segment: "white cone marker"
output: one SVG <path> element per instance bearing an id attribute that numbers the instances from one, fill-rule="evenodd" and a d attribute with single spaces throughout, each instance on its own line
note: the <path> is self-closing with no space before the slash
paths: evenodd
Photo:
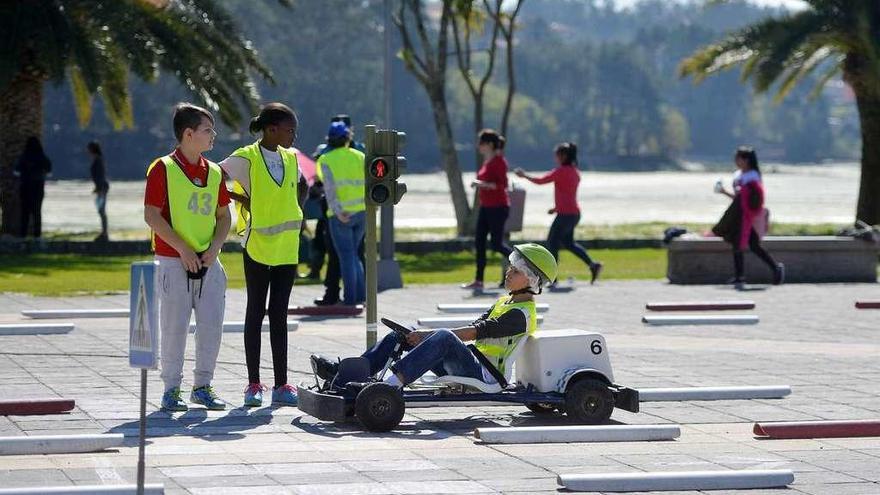
<path id="1" fill-rule="evenodd" d="M 489 310 L 491 305 L 462 303 L 460 304 L 437 304 L 437 310 L 442 313 L 450 313 L 481 314 Z M 537 313 L 546 313 L 549 309 L 549 304 L 545 303 L 539 303 L 535 305 Z"/>
<path id="2" fill-rule="evenodd" d="M 118 317 L 125 318 L 129 317 L 130 312 L 129 309 L 67 309 L 65 310 L 24 310 L 20 313 L 26 317 L 34 319 L 64 319 L 87 318 L 114 318 Z"/>
<path id="3" fill-rule="evenodd" d="M 417 320 L 419 327 L 432 328 L 454 328 L 469 325 L 481 315 L 475 315 L 456 317 L 431 317 L 421 318 Z M 543 321 L 543 315 L 537 315 L 537 323 L 540 325 Z"/>
<path id="4" fill-rule="evenodd" d="M 639 492 L 662 491 L 715 490 L 731 490 L 784 487 L 794 482 L 794 473 L 790 470 L 747 470 L 745 471 L 712 471 L 666 472 L 618 473 L 586 474 L 564 474 L 558 476 L 558 483 L 569 490 L 576 491 L 605 492 Z"/>
<path id="5" fill-rule="evenodd" d="M 642 322 L 646 324 L 658 326 L 663 325 L 744 325 L 757 324 L 760 318 L 756 315 L 643 315 Z"/>
<path id="6" fill-rule="evenodd" d="M 64 323 L 62 324 L 0 324 L 0 336 L 21 335 L 61 334 L 69 333 L 75 329 L 75 324 Z"/>
<path id="7" fill-rule="evenodd" d="M 20 488 L 4 489 L 0 489 L 0 495 L 81 495 L 85 494 L 106 495 L 135 495 L 137 492 L 137 485 L 85 485 L 54 487 Z M 164 485 L 160 484 L 145 484 L 144 489 L 144 495 L 164 495 Z"/>
<path id="8" fill-rule="evenodd" d="M 245 321 L 223 321 L 223 333 L 240 333 L 244 331 Z M 297 331 L 299 323 L 297 320 L 287 320 L 288 331 Z M 261 332 L 268 332 L 270 327 L 269 322 L 265 319 L 261 327 Z M 190 323 L 189 329 L 189 333 L 195 333 L 196 327 L 195 323 Z"/>
<path id="9" fill-rule="evenodd" d="M 680 427 L 676 425 L 599 425 L 597 426 L 550 426 L 528 427 L 503 427 L 477 428 L 474 432 L 475 438 L 485 443 L 515 444 L 524 443 L 563 443 L 586 442 L 625 442 L 671 440 L 680 437 Z"/>
<path id="10" fill-rule="evenodd" d="M 124 440 L 124 434 L 86 434 L 84 435 L 56 435 L 0 437 L 0 455 L 58 454 L 92 452 L 122 445 Z"/>
<path id="11" fill-rule="evenodd" d="M 681 401 L 716 400 L 774 399 L 782 398 L 791 394 L 791 388 L 787 385 L 775 385 L 771 386 L 743 386 L 721 387 L 688 387 L 666 388 L 638 388 L 640 402 Z"/>

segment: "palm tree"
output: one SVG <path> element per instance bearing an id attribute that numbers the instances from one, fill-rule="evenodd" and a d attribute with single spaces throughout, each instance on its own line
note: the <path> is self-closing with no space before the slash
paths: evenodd
<path id="1" fill-rule="evenodd" d="M 251 43 L 244 39 L 232 18 L 213 0 L 4 0 L 0 5 L 0 203 L 3 235 L 18 232 L 18 191 L 11 169 L 28 136 L 40 136 L 42 128 L 43 83 L 50 80 L 57 85 L 69 79 L 80 124 L 85 126 L 91 118 L 92 98 L 96 95 L 102 99 L 107 116 L 116 128 L 133 127 L 133 113 L 128 87 L 129 73 L 147 81 L 155 81 L 161 72 L 174 75 L 198 101 L 219 113 L 221 119 L 228 124 L 237 124 L 242 118 L 242 107 L 251 112 L 259 96 L 251 74 L 255 73 L 272 82 L 270 71 L 259 61 Z"/>
<path id="2" fill-rule="evenodd" d="M 742 81 L 750 80 L 757 92 L 764 92 L 774 88 L 780 100 L 797 84 L 818 71 L 814 95 L 830 80 L 840 75 L 853 91 L 860 117 L 862 143 L 861 176 L 856 218 L 873 225 L 880 223 L 880 119 L 880 0 L 806 0 L 807 9 L 760 21 L 730 34 L 716 43 L 702 48 L 682 62 L 679 69 L 681 77 L 692 76 L 697 82 L 713 73 L 742 64 Z"/>

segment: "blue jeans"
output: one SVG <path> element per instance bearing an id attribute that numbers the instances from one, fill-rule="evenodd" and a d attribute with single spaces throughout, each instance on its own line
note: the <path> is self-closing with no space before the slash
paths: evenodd
<path id="1" fill-rule="evenodd" d="M 365 277 L 364 267 L 358 255 L 358 248 L 363 240 L 365 233 L 365 212 L 358 212 L 351 216 L 348 223 L 344 223 L 334 216 L 329 219 L 329 228 L 333 244 L 339 259 L 341 274 L 344 286 L 344 304 L 353 305 L 364 302 L 366 298 Z"/>
<path id="2" fill-rule="evenodd" d="M 450 375 L 467 377 L 483 380 L 483 374 L 482 367 L 478 360 L 462 341 L 451 331 L 447 329 L 438 329 L 426 338 L 390 368 L 391 370 L 402 377 L 404 384 L 413 382 L 429 370 L 438 376 Z M 362 355 L 370 361 L 370 373 L 374 375 L 383 369 L 398 343 L 398 336 L 394 333 L 389 333 L 378 343 Z"/>

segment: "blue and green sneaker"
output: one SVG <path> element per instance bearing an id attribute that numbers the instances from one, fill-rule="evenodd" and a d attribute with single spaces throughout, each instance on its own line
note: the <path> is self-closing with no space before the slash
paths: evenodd
<path id="1" fill-rule="evenodd" d="M 205 406 L 208 410 L 222 410 L 226 409 L 226 403 L 218 397 L 210 385 L 206 385 L 201 387 L 195 388 L 192 390 L 190 398 L 191 402 Z"/>
<path id="2" fill-rule="evenodd" d="M 169 389 L 163 394 L 161 408 L 166 411 L 173 412 L 178 412 L 187 411 L 188 407 L 181 397 L 181 392 L 179 387 L 176 387 Z"/>

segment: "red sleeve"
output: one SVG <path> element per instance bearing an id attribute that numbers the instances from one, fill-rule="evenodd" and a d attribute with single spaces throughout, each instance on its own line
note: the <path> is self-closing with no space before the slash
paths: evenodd
<path id="1" fill-rule="evenodd" d="M 542 176 L 532 178 L 528 179 L 533 183 L 538 184 L 545 184 L 550 183 L 555 181 L 558 173 L 559 168 L 556 168 Z"/>
<path id="2" fill-rule="evenodd" d="M 167 192 L 166 173 L 164 163 L 157 160 L 151 167 L 148 173 L 147 178 L 144 199 L 144 204 L 162 209 L 166 206 L 167 200 Z"/>
<path id="3" fill-rule="evenodd" d="M 218 201 L 218 207 L 224 207 L 231 203 L 231 199 L 225 184 L 222 180 L 219 186 Z"/>

